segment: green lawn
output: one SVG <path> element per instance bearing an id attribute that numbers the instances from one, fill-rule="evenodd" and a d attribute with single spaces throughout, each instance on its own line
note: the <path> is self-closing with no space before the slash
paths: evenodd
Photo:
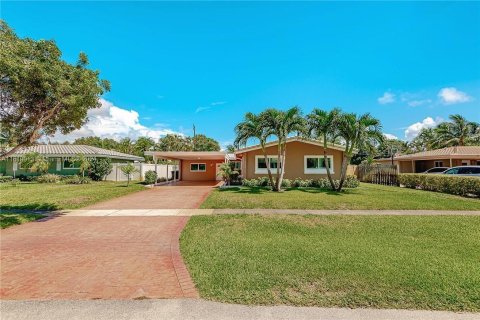
<path id="1" fill-rule="evenodd" d="M 218 215 L 192 217 L 181 235 L 181 252 L 202 297 L 223 302 L 266 305 L 283 304 L 300 306 L 402 308 L 466 311 L 480 311 L 480 216 L 332 216 L 264 215 Z"/>
<path id="2" fill-rule="evenodd" d="M 357 189 L 347 189 L 343 192 L 339 193 L 327 190 L 313 189 L 291 189 L 278 194 L 263 188 L 249 188 L 245 187 L 220 189 L 213 191 L 200 208 L 236 208 L 255 209 L 259 208 L 274 209 L 379 209 L 411 209 L 416 210 L 420 209 L 429 210 L 480 210 L 480 199 L 475 199 L 426 191 L 362 183 Z"/>
<path id="3" fill-rule="evenodd" d="M 58 183 L 58 184 L 23 183 L 16 186 L 6 183 L 0 185 L 0 209 L 25 209 L 46 210 L 71 209 L 83 207 L 98 202 L 141 190 L 145 190 L 145 186 L 141 184 L 133 183 L 127 188 L 125 182 L 91 182 L 93 183 L 80 185 Z"/>
<path id="4" fill-rule="evenodd" d="M 0 213 L 0 228 L 3 229 L 14 225 L 18 225 L 24 223 L 34 221 L 44 217 L 44 215 L 38 214 L 29 214 L 7 213 L 2 213 L 4 212 Z"/>

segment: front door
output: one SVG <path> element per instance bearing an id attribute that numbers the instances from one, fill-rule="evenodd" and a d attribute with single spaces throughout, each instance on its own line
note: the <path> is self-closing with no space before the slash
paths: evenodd
<path id="1" fill-rule="evenodd" d="M 220 173 L 220 168 L 222 164 L 223 163 L 216 163 L 216 180 L 221 181 L 219 180 L 223 180 L 222 176 L 218 173 Z"/>

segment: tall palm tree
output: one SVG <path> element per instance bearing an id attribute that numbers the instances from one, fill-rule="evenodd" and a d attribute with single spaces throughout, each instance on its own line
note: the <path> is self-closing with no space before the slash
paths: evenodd
<path id="1" fill-rule="evenodd" d="M 342 162 L 341 175 L 339 185 L 336 191 L 341 191 L 346 177 L 346 171 L 354 152 L 359 149 L 373 151 L 376 144 L 383 142 L 384 137 L 381 131 L 381 125 L 379 120 L 374 118 L 368 113 L 358 116 L 354 113 L 346 113 L 340 115 L 338 119 L 338 135 L 344 140 L 345 146 L 345 150 Z"/>
<path id="2" fill-rule="evenodd" d="M 458 114 L 454 114 L 449 116 L 451 122 L 444 122 L 438 125 L 435 130 L 438 140 L 442 147 L 453 146 L 465 146 L 474 140 L 479 126 L 477 123 L 468 121 L 467 119 L 462 116 Z"/>
<path id="3" fill-rule="evenodd" d="M 276 170 L 277 172 L 275 184 L 273 187 L 273 191 L 281 191 L 281 187 L 283 180 L 285 170 L 286 158 L 286 146 L 287 140 L 290 134 L 295 133 L 298 135 L 305 130 L 305 120 L 302 116 L 301 109 L 295 106 L 285 111 L 270 108 L 261 113 L 261 118 L 262 117 L 266 127 L 270 129 L 273 134 L 277 137 L 277 166 Z"/>
<path id="4" fill-rule="evenodd" d="M 337 133 L 337 126 L 338 118 L 341 113 L 340 109 L 336 108 L 328 112 L 320 109 L 315 108 L 307 117 L 307 123 L 308 137 L 319 140 L 323 142 L 324 157 L 324 161 L 327 173 L 327 176 L 330 183 L 332 189 L 335 190 L 336 188 L 335 184 L 331 175 L 330 166 L 327 155 L 328 143 L 334 141 L 336 137 Z"/>
<path id="5" fill-rule="evenodd" d="M 234 143 L 236 148 L 240 147 L 244 147 L 250 140 L 254 139 L 258 140 L 266 163 L 268 176 L 272 187 L 274 186 L 274 182 L 269 163 L 266 150 L 266 145 L 268 137 L 272 135 L 272 130 L 265 125 L 262 115 L 256 115 L 250 112 L 246 113 L 243 121 L 236 125 L 235 130 L 236 137 Z"/>

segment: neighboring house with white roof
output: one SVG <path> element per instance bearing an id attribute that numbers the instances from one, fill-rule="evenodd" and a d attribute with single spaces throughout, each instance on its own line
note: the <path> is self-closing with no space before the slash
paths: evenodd
<path id="1" fill-rule="evenodd" d="M 87 158 L 110 158 L 113 163 L 142 162 L 145 158 L 119 152 L 96 147 L 84 145 L 35 145 L 29 147 L 21 148 L 9 156 L 4 160 L 0 160 L 0 174 L 17 177 L 21 175 L 29 176 L 30 175 L 38 175 L 38 173 L 32 173 L 26 168 L 21 168 L 21 158 L 26 154 L 32 152 L 36 152 L 47 158 L 49 162 L 49 166 L 48 173 L 52 173 L 60 175 L 73 175 L 79 173 L 78 165 L 72 160 L 79 155 L 83 155 Z"/>
<path id="2" fill-rule="evenodd" d="M 480 165 L 480 146 L 455 146 L 409 154 L 393 156 L 393 164 L 397 166 L 399 173 L 420 173 L 434 167 L 452 167 L 466 165 Z M 392 158 L 376 159 L 375 162 L 385 164 L 392 164 Z"/>

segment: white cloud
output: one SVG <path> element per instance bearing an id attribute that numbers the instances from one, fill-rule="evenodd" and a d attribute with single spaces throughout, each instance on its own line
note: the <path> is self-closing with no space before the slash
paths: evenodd
<path id="1" fill-rule="evenodd" d="M 196 108 L 195 113 L 197 113 L 205 111 L 211 109 L 211 107 L 209 106 L 205 107 L 198 107 Z"/>
<path id="2" fill-rule="evenodd" d="M 392 134 L 386 133 L 384 133 L 385 138 L 389 140 L 398 140 L 398 137 Z"/>
<path id="3" fill-rule="evenodd" d="M 214 106 L 218 105 L 222 105 L 228 102 L 224 101 L 218 101 L 216 102 L 212 102 L 211 105 Z"/>
<path id="4" fill-rule="evenodd" d="M 88 113 L 88 122 L 81 128 L 65 135 L 59 133 L 49 140 L 59 142 L 72 141 L 77 138 L 89 136 L 96 136 L 104 138 L 112 138 L 117 140 L 125 137 L 129 137 L 135 139 L 141 136 L 145 136 L 157 139 L 167 134 L 177 133 L 170 129 L 160 127 L 150 128 L 140 123 L 138 111 L 123 109 L 104 99 L 100 99 L 101 107 L 97 109 L 91 109 Z"/>
<path id="5" fill-rule="evenodd" d="M 422 105 L 431 103 L 433 101 L 430 99 L 425 99 L 421 100 L 412 100 L 407 102 L 408 106 L 415 107 L 420 106 Z"/>
<path id="6" fill-rule="evenodd" d="M 394 94 L 390 92 L 385 92 L 382 96 L 377 99 L 378 103 L 382 104 L 382 105 L 391 103 L 395 102 L 395 94 Z"/>
<path id="7" fill-rule="evenodd" d="M 454 104 L 467 102 L 471 100 L 472 98 L 465 93 L 453 87 L 449 87 L 447 88 L 443 88 L 439 91 L 438 96 L 444 104 Z"/>
<path id="8" fill-rule="evenodd" d="M 423 129 L 435 127 L 436 125 L 442 121 L 439 117 L 435 121 L 432 117 L 428 117 L 419 122 L 417 122 L 407 127 L 405 131 L 405 137 L 407 140 L 411 140 L 417 136 L 420 132 Z"/>

